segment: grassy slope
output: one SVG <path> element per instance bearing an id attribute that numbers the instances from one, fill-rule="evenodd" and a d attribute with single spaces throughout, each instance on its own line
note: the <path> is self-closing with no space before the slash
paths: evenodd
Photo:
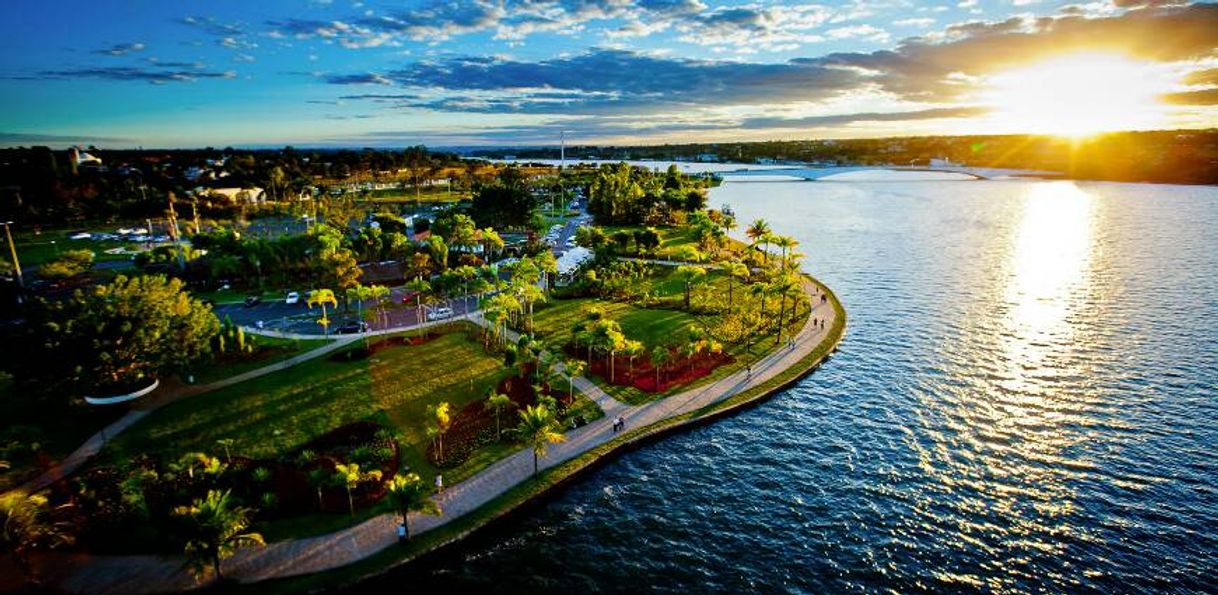
<path id="1" fill-rule="evenodd" d="M 205 384 L 234 376 L 288 359 L 296 355 L 318 348 L 331 342 L 331 339 L 316 339 L 298 340 L 248 334 L 247 340 L 253 341 L 256 345 L 273 350 L 263 357 L 235 362 L 204 364 L 194 371 L 195 384 Z"/>
<path id="2" fill-rule="evenodd" d="M 460 333 L 450 333 L 424 345 L 388 348 L 365 361 L 338 362 L 323 358 L 207 394 L 186 399 L 160 409 L 116 439 L 106 450 L 111 455 L 149 453 L 173 457 L 189 451 L 214 451 L 217 439 L 230 438 L 235 441 L 233 452 L 252 457 L 273 457 L 291 450 L 328 431 L 351 422 L 377 417 L 393 427 L 402 445 L 403 463 L 430 480 L 435 472 L 424 456 L 427 442 L 422 422 L 426 406 L 448 400 L 457 409 L 483 395 L 510 371 Z"/>
<path id="3" fill-rule="evenodd" d="M 747 404 L 758 402 L 768 395 L 789 385 L 814 369 L 837 345 L 845 331 L 846 312 L 830 290 L 830 298 L 837 315 L 824 343 L 795 365 L 762 384 L 706 408 L 643 428 L 634 429 L 607 443 L 561 465 L 543 471 L 536 480 L 520 484 L 471 513 L 417 537 L 404 547 L 387 549 L 354 564 L 322 573 L 262 582 L 255 585 L 240 585 L 239 591 L 267 595 L 317 590 L 350 584 L 362 578 L 405 563 L 437 548 L 451 544 L 522 506 L 531 500 L 573 479 L 616 450 L 631 442 L 657 435 L 686 424 L 707 421 Z"/>

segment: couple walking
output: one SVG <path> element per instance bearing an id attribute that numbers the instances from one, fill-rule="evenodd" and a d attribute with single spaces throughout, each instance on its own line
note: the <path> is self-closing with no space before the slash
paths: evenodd
<path id="1" fill-rule="evenodd" d="M 618 416 L 613 423 L 613 432 L 616 433 L 624 430 L 625 425 L 625 421 L 622 416 Z"/>

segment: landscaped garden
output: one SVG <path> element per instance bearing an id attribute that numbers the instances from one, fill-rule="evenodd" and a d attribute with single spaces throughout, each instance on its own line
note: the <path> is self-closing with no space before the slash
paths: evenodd
<path id="1" fill-rule="evenodd" d="M 537 358 L 521 357 L 508 368 L 496 352 L 487 352 L 479 328 L 461 322 L 422 336 L 402 334 L 360 343 L 288 369 L 166 405 L 112 440 L 86 472 L 52 486 L 53 503 L 72 503 L 79 545 L 91 551 L 172 551 L 177 539 L 172 509 L 221 490 L 249 509 L 251 528 L 272 539 L 320 534 L 396 508 L 385 492 L 395 476 L 411 473 L 427 487 L 438 473 L 449 483 L 456 483 L 526 444 L 517 438 L 518 412 L 542 403 L 555 413 L 557 424 L 585 423 L 602 415 L 594 403 L 575 393 Z M 117 531 L 123 538 L 105 538 Z"/>

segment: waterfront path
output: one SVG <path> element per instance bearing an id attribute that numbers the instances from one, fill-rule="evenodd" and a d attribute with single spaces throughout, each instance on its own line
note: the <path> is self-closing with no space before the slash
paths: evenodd
<path id="1" fill-rule="evenodd" d="M 827 333 L 832 329 L 837 315 L 831 302 L 822 301 L 822 288 L 805 279 L 803 286 L 814 306 L 808 320 L 794 338 L 794 348 L 781 347 L 753 364 L 751 376 L 742 370 L 721 379 L 644 405 L 631 406 L 618 402 L 582 377 L 575 384 L 606 411 L 605 417 L 567 433 L 565 442 L 551 446 L 539 464 L 544 469 L 559 465 L 617 437 L 612 428 L 615 418 L 624 418 L 627 432 L 704 408 L 760 384 L 797 364 L 825 341 L 835 340 Z M 343 530 L 321 536 L 269 543 L 265 547 L 244 549 L 222 564 L 225 576 L 245 583 L 319 572 L 351 564 L 395 545 L 396 514 L 384 514 Z M 195 586 L 181 559 L 150 555 L 126 556 L 83 556 L 47 554 L 40 559 L 40 572 L 49 587 L 69 592 L 86 593 L 147 593 L 188 589 Z M 431 530 L 475 510 L 519 484 L 530 480 L 533 473 L 532 449 L 522 448 L 464 481 L 448 487 L 437 499 L 445 512 L 441 517 L 411 515 L 409 521 L 415 534 Z M 824 326 L 814 324 L 818 318 Z"/>

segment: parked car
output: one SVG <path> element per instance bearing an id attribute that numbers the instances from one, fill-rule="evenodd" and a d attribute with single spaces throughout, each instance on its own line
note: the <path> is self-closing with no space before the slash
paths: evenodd
<path id="1" fill-rule="evenodd" d="M 297 291 L 292 291 L 287 294 L 285 301 L 285 303 L 291 305 L 299 303 L 300 299 L 300 295 Z"/>
<path id="2" fill-rule="evenodd" d="M 369 327 L 367 323 L 362 321 L 348 321 L 337 328 L 336 332 L 339 334 L 353 334 L 367 331 Z"/>
<path id="3" fill-rule="evenodd" d="M 427 317 L 429 321 L 441 320 L 449 318 L 455 314 L 451 307 L 437 307 L 429 311 Z"/>
<path id="4" fill-rule="evenodd" d="M 253 307 L 263 302 L 261 296 L 251 296 L 247 296 L 244 301 L 244 306 L 248 308 L 249 307 Z"/>

